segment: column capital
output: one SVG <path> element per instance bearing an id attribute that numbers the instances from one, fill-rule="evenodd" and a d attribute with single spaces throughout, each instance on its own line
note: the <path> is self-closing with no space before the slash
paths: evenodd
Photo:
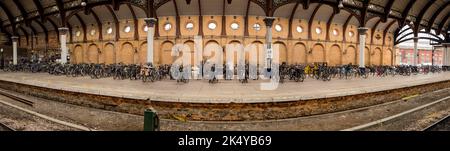
<path id="1" fill-rule="evenodd" d="M 19 38 L 18 36 L 12 36 L 11 38 L 13 42 L 17 42 Z"/>
<path id="2" fill-rule="evenodd" d="M 60 27 L 62 28 L 58 28 L 58 29 L 60 33 L 60 35 L 66 35 L 68 33 L 69 29 L 65 27 Z"/>
<path id="3" fill-rule="evenodd" d="M 275 17 L 265 17 L 263 20 L 266 26 L 271 27 L 272 27 L 273 23 L 275 19 Z"/>
<path id="4" fill-rule="evenodd" d="M 358 30 L 359 35 L 365 35 L 367 33 L 368 29 L 369 28 L 363 27 L 359 27 Z"/>
<path id="5" fill-rule="evenodd" d="M 144 20 L 146 23 L 148 27 L 155 27 L 153 26 L 157 23 L 157 19 L 155 18 L 144 18 Z"/>

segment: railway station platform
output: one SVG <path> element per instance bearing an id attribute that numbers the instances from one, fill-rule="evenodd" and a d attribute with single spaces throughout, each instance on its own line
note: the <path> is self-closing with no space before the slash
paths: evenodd
<path id="1" fill-rule="evenodd" d="M 439 73 L 424 75 L 376 77 L 370 77 L 366 79 L 355 78 L 351 79 L 333 79 L 327 82 L 308 78 L 303 82 L 282 82 L 276 90 L 260 90 L 260 83 L 268 81 L 256 80 L 251 80 L 246 84 L 240 83 L 236 80 L 229 81 L 221 80 L 216 84 L 209 84 L 207 80 L 191 80 L 185 84 L 180 84 L 173 80 L 165 80 L 152 83 L 144 83 L 139 80 L 115 80 L 111 78 L 95 79 L 88 77 L 76 77 L 56 76 L 45 73 L 22 73 L 0 72 L 0 88 L 67 103 L 134 114 L 142 115 L 144 110 L 151 107 L 156 110 L 162 118 L 170 119 L 182 117 L 188 120 L 211 121 L 234 121 L 280 119 L 297 117 L 321 114 L 352 109 L 383 103 L 396 100 L 413 95 L 433 91 L 450 87 L 450 72 Z"/>
<path id="2" fill-rule="evenodd" d="M 450 80 L 450 72 L 436 73 L 437 74 L 387 77 L 370 77 L 366 79 L 355 78 L 346 80 L 344 79 L 333 79 L 327 82 L 308 78 L 303 82 L 291 82 L 280 83 L 277 89 L 273 90 L 260 90 L 260 84 L 269 81 L 257 80 L 249 80 L 249 83 L 245 84 L 240 83 L 236 80 L 229 81 L 221 80 L 216 84 L 209 84 L 207 80 L 190 80 L 189 83 L 183 84 L 178 83 L 174 80 L 166 80 L 149 83 L 151 82 L 144 83 L 139 80 L 113 80 L 112 78 L 92 79 L 88 76 L 84 77 L 76 77 L 56 76 L 45 73 L 10 73 L 0 72 L 0 80 L 54 89 L 93 94 L 136 99 L 147 99 L 155 101 L 178 102 L 205 103 L 252 103 L 303 100 L 345 96 L 407 87 L 436 82 Z"/>

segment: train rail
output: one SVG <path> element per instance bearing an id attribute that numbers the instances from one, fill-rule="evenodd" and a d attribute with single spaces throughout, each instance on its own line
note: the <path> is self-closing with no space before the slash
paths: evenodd
<path id="1" fill-rule="evenodd" d="M 438 129 L 440 128 L 438 128 L 441 124 L 445 124 L 446 121 L 447 123 L 450 119 L 450 115 L 445 116 L 447 117 L 442 118 L 439 120 L 430 125 L 422 130 L 423 131 L 432 131 Z"/>
<path id="2" fill-rule="evenodd" d="M 7 92 L 2 89 L 0 89 L 0 95 L 2 95 L 16 101 L 20 102 L 29 106 L 33 106 L 34 104 L 35 103 L 24 98 L 11 94 Z"/>
<path id="3" fill-rule="evenodd" d="M 40 118 L 62 125 L 76 129 L 84 131 L 95 131 L 97 130 L 93 129 L 80 125 L 64 121 L 38 113 L 34 111 L 15 105 L 8 102 L 0 99 L 0 103 L 8 106 L 37 117 Z M 31 106 L 35 103 L 33 102 L 23 98 L 9 93 L 0 89 L 0 95 L 6 96 L 7 97 L 15 101 L 18 101 L 28 105 Z M 2 124 L 1 123 L 2 127 L 6 127 L 6 125 Z M 7 130 L 12 128 L 5 128 Z"/>
<path id="4" fill-rule="evenodd" d="M 398 114 L 393 115 L 382 119 L 377 120 L 364 124 L 346 129 L 342 130 L 343 131 L 355 131 L 364 130 L 369 128 L 374 127 L 385 124 L 386 123 L 392 122 L 395 120 L 405 116 L 428 108 L 434 105 L 445 101 L 450 99 L 450 96 L 443 98 L 421 106 L 405 111 Z"/>
<path id="5" fill-rule="evenodd" d="M 0 131 L 16 131 L 16 130 L 3 123 L 0 122 Z"/>

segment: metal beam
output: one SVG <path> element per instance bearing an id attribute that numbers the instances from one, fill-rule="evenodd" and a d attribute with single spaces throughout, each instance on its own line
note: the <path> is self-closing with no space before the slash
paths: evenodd
<path id="1" fill-rule="evenodd" d="M 27 45 L 29 45 L 29 34 L 28 33 L 23 27 L 19 26 L 19 29 L 23 32 L 26 37 Z"/>
<path id="2" fill-rule="evenodd" d="M 83 19 L 77 14 L 75 14 L 76 19 L 77 18 L 81 25 L 83 30 L 83 42 L 86 42 L 87 40 L 87 30 L 86 25 Z"/>
<path id="3" fill-rule="evenodd" d="M 417 19 L 415 23 L 414 24 L 414 28 L 415 36 L 416 38 L 420 27 L 420 24 L 423 18 L 424 14 L 428 11 L 430 7 L 436 0 L 428 0 L 428 1 L 424 7 L 422 9 L 417 17 Z"/>
<path id="4" fill-rule="evenodd" d="M 399 22 L 399 28 L 405 25 L 405 23 L 409 13 L 416 1 L 417 0 L 410 0 L 405 8 L 402 13 L 402 17 Z"/>
<path id="5" fill-rule="evenodd" d="M 139 40 L 139 29 L 138 20 L 134 10 L 131 5 L 131 4 L 128 3 L 127 6 L 130 10 L 133 18 L 134 24 L 134 30 L 135 28 L 134 33 L 134 40 Z"/>
<path id="6" fill-rule="evenodd" d="M 46 20 L 46 18 L 44 14 L 44 9 L 42 5 L 39 0 L 33 0 L 33 2 L 38 12 L 42 22 L 45 22 Z"/>
<path id="7" fill-rule="evenodd" d="M 53 20 L 49 19 L 48 20 L 53 27 L 57 34 L 57 39 L 59 44 L 60 42 L 60 33 L 58 28 L 60 28 L 58 26 Z"/>
<path id="8" fill-rule="evenodd" d="M 180 17 L 178 9 L 176 0 L 172 0 L 175 10 L 176 16 L 176 36 L 177 38 L 181 36 L 181 26 L 180 28 L 181 24 L 180 21 Z"/>
<path id="9" fill-rule="evenodd" d="M 119 27 L 120 29 L 119 25 L 120 26 L 118 18 L 114 11 L 112 7 L 108 5 L 105 5 L 105 6 L 108 10 L 112 16 L 115 24 L 115 41 L 118 41 L 120 37 L 120 31 Z"/>
<path id="10" fill-rule="evenodd" d="M 383 23 L 387 22 L 387 20 L 392 9 L 393 5 L 395 1 L 396 0 L 389 0 L 389 1 L 385 7 L 384 8 L 384 16 L 382 16 L 382 21 Z"/>
<path id="11" fill-rule="evenodd" d="M 20 1 L 21 0 L 13 0 L 13 1 L 15 5 L 21 13 L 21 15 L 25 21 L 26 26 L 30 26 L 30 21 L 28 19 L 28 14 L 25 9 L 22 5 Z"/>
<path id="12" fill-rule="evenodd" d="M 383 45 L 385 45 L 385 41 L 386 41 L 387 34 L 389 30 L 393 25 L 394 23 L 395 25 L 396 20 L 392 20 L 391 23 L 389 23 L 387 27 L 384 29 L 383 34 Z"/>
<path id="13" fill-rule="evenodd" d="M 41 28 L 44 32 L 45 38 L 45 44 L 48 44 L 49 41 L 48 30 L 40 21 L 36 20 L 34 20 Z"/>
<path id="14" fill-rule="evenodd" d="M 4 1 L 0 1 L 0 9 L 1 7 L 7 16 L 8 20 L 9 20 L 11 25 L 12 25 L 12 33 L 13 31 L 12 35 L 17 35 L 16 26 L 16 22 L 9 8 L 5 6 L 7 5 L 4 4 Z"/>
<path id="15" fill-rule="evenodd" d="M 57 8 L 58 8 L 58 10 L 60 17 L 60 25 L 61 27 L 65 27 L 67 23 L 66 16 L 66 11 L 64 7 L 64 4 L 62 0 L 55 0 Z"/>
<path id="16" fill-rule="evenodd" d="M 429 21 L 428 26 L 426 30 L 429 32 L 430 32 L 432 27 L 434 24 L 434 23 L 439 15 L 441 14 L 446 7 L 450 5 L 450 1 L 447 1 L 447 3 L 443 5 L 433 13 L 433 15 Z"/>
<path id="17" fill-rule="evenodd" d="M 438 36 L 440 34 L 445 24 L 446 24 L 450 17 L 450 13 L 448 13 L 443 19 L 439 25 L 437 30 L 436 33 Z"/>
<path id="18" fill-rule="evenodd" d="M 370 5 L 370 0 L 364 0 L 363 3 L 363 9 L 361 11 L 361 15 L 359 19 L 360 21 L 360 25 L 361 27 L 365 27 L 367 18 L 367 14 L 369 3 Z"/>
<path id="19" fill-rule="evenodd" d="M 97 14 L 94 10 L 90 10 L 91 12 L 91 13 L 95 19 L 97 23 L 99 34 L 99 41 L 103 41 L 103 27 L 101 22 Z"/>
<path id="20" fill-rule="evenodd" d="M 245 22 L 244 36 L 249 36 L 249 28 L 248 30 L 249 26 L 249 21 L 248 23 L 249 19 L 249 15 L 248 17 L 250 6 L 250 0 L 248 0 L 247 3 L 246 9 Z M 230 0 L 229 5 L 231 2 Z"/>
<path id="21" fill-rule="evenodd" d="M 311 32 L 312 25 L 315 15 L 318 11 L 319 9 L 322 5 L 323 4 L 319 4 L 315 9 L 310 18 L 308 28 L 308 35 L 309 39 L 312 39 L 312 30 Z"/>
<path id="22" fill-rule="evenodd" d="M 301 2 L 297 1 L 294 7 L 291 12 L 289 19 L 288 28 L 288 37 L 291 38 L 293 37 L 292 30 L 292 25 L 294 16 L 297 9 L 300 3 Z"/>
<path id="23" fill-rule="evenodd" d="M 344 38 L 343 41 L 345 42 L 346 41 L 346 37 L 347 33 L 346 35 L 347 31 L 348 25 L 350 21 L 354 15 L 352 14 L 351 13 L 345 22 L 343 26 L 343 32 L 344 30 L 343 37 Z"/>

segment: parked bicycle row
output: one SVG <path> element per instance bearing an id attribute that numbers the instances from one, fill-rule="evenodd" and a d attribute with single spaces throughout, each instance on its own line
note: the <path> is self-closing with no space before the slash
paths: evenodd
<path id="1" fill-rule="evenodd" d="M 299 64 L 295 64 L 289 65 L 284 63 L 271 69 L 257 69 L 256 66 L 246 64 L 239 67 L 237 65 L 231 66 L 227 65 L 217 66 L 212 65 L 206 66 L 191 66 L 191 73 L 185 73 L 187 68 L 182 65 L 174 66 L 166 64 L 157 66 L 150 64 L 140 65 L 132 64 L 128 65 L 120 63 L 116 64 L 64 64 L 48 62 L 33 63 L 29 62 L 22 62 L 16 65 L 11 64 L 3 69 L 7 72 L 45 72 L 54 75 L 65 75 L 69 77 L 89 76 L 94 79 L 105 78 L 111 77 L 116 80 L 122 80 L 126 79 L 135 80 L 141 80 L 144 82 L 151 82 L 168 79 L 183 83 L 187 83 L 192 78 L 204 77 L 202 79 L 208 79 L 210 83 L 217 83 L 219 79 L 230 80 L 237 78 L 239 82 L 246 83 L 250 80 L 256 80 L 260 79 L 260 71 L 266 77 L 273 77 L 278 78 L 281 83 L 288 81 L 302 82 L 307 78 L 312 78 L 318 80 L 329 81 L 334 78 L 339 79 L 366 78 L 370 76 L 376 77 L 397 76 L 407 76 L 421 74 L 439 73 L 450 70 L 450 66 L 411 66 L 407 65 L 389 66 L 368 66 L 364 68 L 360 68 L 356 65 L 329 66 L 325 63 L 317 63 L 309 65 Z M 201 67 L 208 68 L 210 72 L 204 72 Z M 172 72 L 172 70 L 178 70 L 181 72 Z"/>

